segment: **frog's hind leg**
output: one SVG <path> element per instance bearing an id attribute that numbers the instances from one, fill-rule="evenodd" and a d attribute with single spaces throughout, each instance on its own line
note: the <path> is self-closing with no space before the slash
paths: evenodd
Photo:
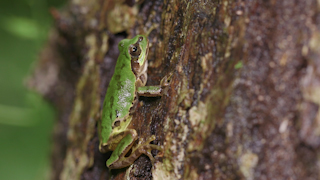
<path id="1" fill-rule="evenodd" d="M 100 152 L 104 153 L 110 151 L 114 151 L 118 152 L 129 151 L 133 143 L 137 138 L 137 134 L 135 130 L 131 129 L 129 129 L 124 131 L 112 134 L 109 138 L 107 143 L 101 144 L 99 145 Z M 112 155 L 116 155 L 116 153 L 112 153 Z M 126 138 L 124 141 L 123 139 L 126 137 Z"/>
<path id="2" fill-rule="evenodd" d="M 111 164 L 108 165 L 108 161 L 107 163 L 108 167 L 113 169 L 122 168 L 131 165 L 140 155 L 144 154 L 148 156 L 153 164 L 154 164 L 155 160 L 153 156 L 152 155 L 151 150 L 154 149 L 161 151 L 163 151 L 162 150 L 161 146 L 150 144 L 151 141 L 155 140 L 155 136 L 153 134 L 152 136 L 145 141 L 144 141 L 140 139 L 139 142 L 132 147 L 131 152 L 129 151 L 120 155 L 119 159 Z"/>
<path id="3" fill-rule="evenodd" d="M 127 130 L 118 134 L 115 134 L 115 135 L 111 137 L 111 141 L 113 141 L 116 143 L 111 143 L 108 148 L 110 149 L 114 149 L 110 157 L 107 161 L 107 166 L 112 169 L 120 168 L 124 167 L 126 167 L 122 165 L 122 157 L 128 153 L 131 150 L 132 146 L 136 140 L 137 139 L 137 135 L 136 131 L 131 129 L 132 130 Z"/>

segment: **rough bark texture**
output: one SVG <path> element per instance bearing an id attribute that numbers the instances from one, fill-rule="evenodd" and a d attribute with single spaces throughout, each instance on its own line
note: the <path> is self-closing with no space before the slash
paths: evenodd
<path id="1" fill-rule="evenodd" d="M 30 81 L 30 86 L 34 88 L 55 105 L 58 115 L 53 138 L 54 142 L 52 156 L 52 179 L 123 179 L 127 177 L 134 179 L 294 179 L 320 179 L 319 157 L 320 133 L 320 13 L 320 1 L 312 0 L 253 1 L 209 0 L 188 1 L 168 0 L 147 0 L 135 4 L 134 0 L 91 0 L 71 0 L 65 10 L 51 10 L 56 23 L 56 28 L 51 34 L 48 45 L 44 51 Z M 157 137 L 153 144 L 163 145 L 164 151 L 155 153 L 157 162 L 152 165 L 147 157 L 143 155 L 129 168 L 109 171 L 104 164 L 111 154 L 101 154 L 98 149 L 98 140 L 96 126 L 100 116 L 102 102 L 118 56 L 117 44 L 121 39 L 149 32 L 148 36 L 150 43 L 148 77 L 148 85 L 159 84 L 160 79 L 173 71 L 173 78 L 166 94 L 160 98 L 141 98 L 134 114 L 135 128 L 141 137 L 147 137 L 153 134 Z"/>

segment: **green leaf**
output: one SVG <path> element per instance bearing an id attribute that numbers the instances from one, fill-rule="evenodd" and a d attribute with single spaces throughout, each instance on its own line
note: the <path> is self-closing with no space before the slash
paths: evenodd
<path id="1" fill-rule="evenodd" d="M 35 39 L 39 39 L 41 36 L 39 29 L 39 27 L 35 21 L 31 19 L 27 18 L 19 17 L 8 17 L 1 19 L 1 24 L 2 28 L 6 30 L 13 35 L 17 36 L 17 37 L 26 39 L 30 39 L 34 40 Z"/>

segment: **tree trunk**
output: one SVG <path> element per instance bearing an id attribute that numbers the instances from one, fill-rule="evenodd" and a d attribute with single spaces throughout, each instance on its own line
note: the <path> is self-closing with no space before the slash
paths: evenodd
<path id="1" fill-rule="evenodd" d="M 72 1 L 63 11 L 51 10 L 56 23 L 47 45 L 42 54 L 29 84 L 54 104 L 58 115 L 53 137 L 52 166 L 52 179 L 123 179 L 127 177 L 134 179 L 294 179 L 320 179 L 319 169 L 320 119 L 319 105 L 320 101 L 320 3 L 315 0 L 298 1 L 290 0 L 251 1 L 205 0 L 194 1 L 160 0 L 146 0 L 142 2 L 113 0 L 95 1 Z M 111 153 L 101 154 L 98 147 L 97 125 L 105 94 L 119 54 L 118 42 L 125 38 L 131 38 L 137 34 L 148 34 L 150 48 L 148 58 L 149 63 L 147 85 L 157 85 L 166 74 L 173 73 L 172 79 L 165 95 L 160 98 L 140 98 L 133 116 L 139 137 L 146 138 L 153 134 L 157 137 L 153 144 L 162 145 L 164 152 L 152 152 L 157 161 L 152 165 L 147 156 L 142 155 L 128 168 L 109 171 L 105 163 Z"/>

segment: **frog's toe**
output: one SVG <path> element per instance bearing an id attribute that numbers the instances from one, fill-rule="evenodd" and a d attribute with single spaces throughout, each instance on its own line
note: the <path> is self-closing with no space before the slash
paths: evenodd
<path id="1" fill-rule="evenodd" d="M 173 72 L 171 72 L 163 78 L 160 83 L 161 87 L 164 87 L 169 86 L 170 83 L 172 79 Z"/>
<path id="2" fill-rule="evenodd" d="M 156 139 L 155 135 L 153 135 L 149 137 L 146 141 L 148 144 Z"/>
<path id="3" fill-rule="evenodd" d="M 155 159 L 152 154 L 150 149 L 148 150 L 147 150 L 145 154 L 148 156 L 152 164 L 154 164 L 155 160 Z"/>
<path id="4" fill-rule="evenodd" d="M 159 151 L 163 151 L 163 150 L 162 146 L 159 145 L 149 144 L 150 149 L 154 149 Z"/>

